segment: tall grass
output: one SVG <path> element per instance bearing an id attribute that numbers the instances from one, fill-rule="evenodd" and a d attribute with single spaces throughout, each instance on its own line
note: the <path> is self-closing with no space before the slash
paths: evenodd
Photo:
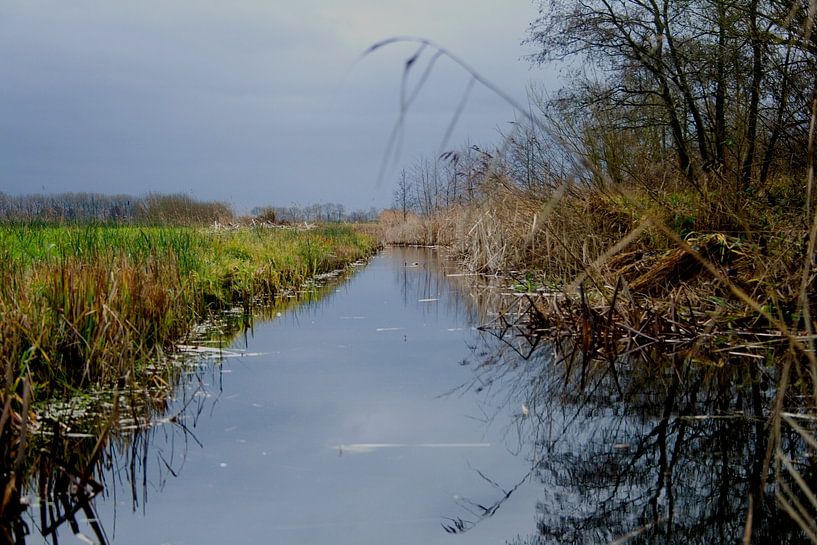
<path id="1" fill-rule="evenodd" d="M 0 226 L 0 404 L 0 542 L 16 542 L 27 532 L 18 515 L 26 507 L 20 495 L 27 478 L 28 442 L 39 402 L 92 389 L 110 389 L 129 393 L 132 407 L 143 394 L 149 404 L 148 383 L 162 385 L 165 392 L 178 375 L 171 359 L 161 357 L 192 331 L 192 326 L 223 309 L 240 306 L 246 317 L 284 293 L 298 288 L 316 274 L 332 271 L 371 254 L 376 249 L 376 238 L 341 227 L 321 228 L 305 231 L 264 227 L 222 230 L 184 227 L 47 226 L 39 223 Z M 78 506 L 88 508 L 87 500 L 102 487 L 90 477 L 106 444 L 108 427 L 104 427 L 95 447 L 80 460 L 65 454 L 59 461 L 43 455 L 45 481 L 40 481 L 40 494 L 78 498 Z M 109 426 L 117 419 L 115 403 Z"/>
<path id="2" fill-rule="evenodd" d="M 318 229 L 306 232 L 270 228 L 222 230 L 171 227 L 153 228 L 82 226 L 60 227 L 23 225 L 0 227 L 0 358 L 8 376 L 29 376 L 37 400 L 60 391 L 112 383 L 140 376 L 144 364 L 169 349 L 196 323 L 212 312 L 232 306 L 251 307 L 306 282 L 310 276 L 335 269 L 368 255 L 375 248 L 373 239 L 342 228 Z"/>

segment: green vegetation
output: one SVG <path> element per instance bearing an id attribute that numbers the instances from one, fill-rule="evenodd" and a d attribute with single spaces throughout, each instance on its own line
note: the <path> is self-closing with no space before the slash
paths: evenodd
<path id="1" fill-rule="evenodd" d="M 207 318 L 212 312 L 237 306 L 249 313 L 253 307 L 303 285 L 312 276 L 333 270 L 369 255 L 375 247 L 373 239 L 344 227 L 328 227 L 305 231 L 279 228 L 219 229 L 172 227 L 118 227 L 82 226 L 56 227 L 29 225 L 0 227 L 0 356 L 8 385 L 25 377 L 32 386 L 33 399 L 42 399 L 62 391 L 112 384 L 140 377 L 145 365 L 179 341 L 194 324 Z"/>
<path id="2" fill-rule="evenodd" d="M 372 225 L 341 224 L 341 220 L 366 220 L 365 213 L 346 214 L 342 207 L 310 207 L 302 217 L 295 209 L 265 210 L 256 217 L 237 217 L 226 203 L 199 201 L 183 194 L 134 196 L 85 193 L 9 196 L 0 192 L 0 465 L 0 543 L 10 542 L 27 533 L 18 515 L 26 506 L 20 496 L 35 467 L 40 469 L 42 497 L 64 494 L 82 498 L 81 505 L 103 488 L 91 476 L 109 439 L 128 436 L 119 427 L 139 428 L 138 422 L 162 413 L 182 375 L 183 344 L 213 341 L 225 342 L 258 315 L 264 316 L 315 296 L 320 283 L 314 277 L 337 270 L 371 255 L 379 244 Z M 68 439 L 70 446 L 58 447 L 62 428 L 79 419 L 97 438 Z M 314 222 L 322 219 L 334 222 L 316 226 Z"/>

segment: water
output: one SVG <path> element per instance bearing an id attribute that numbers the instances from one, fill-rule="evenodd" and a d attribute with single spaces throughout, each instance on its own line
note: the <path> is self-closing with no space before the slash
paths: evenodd
<path id="1" fill-rule="evenodd" d="M 48 542 L 39 533 L 62 513 L 76 509 L 73 519 L 58 525 L 59 543 L 166 544 L 278 543 L 295 544 L 477 544 L 741 543 L 752 497 L 753 544 L 809 542 L 775 501 L 776 482 L 793 480 L 765 463 L 769 433 L 766 422 L 774 395 L 774 366 L 727 365 L 722 368 L 703 367 L 683 358 L 649 353 L 614 363 L 585 359 L 573 345 L 528 344 L 523 325 L 488 314 L 491 290 L 469 291 L 455 269 L 428 249 L 387 249 L 345 283 L 333 285 L 324 298 L 281 313 L 234 340 L 220 363 L 201 361 L 166 407 L 156 402 L 154 425 L 136 433 L 115 433 L 96 476 L 106 487 L 88 509 L 65 495 L 29 508 L 25 516 L 32 534 L 27 543 Z M 784 426 L 775 458 L 790 460 L 808 483 L 817 483 L 817 462 L 798 433 Z M 72 465 L 82 470 L 97 439 L 82 439 L 46 464 L 48 474 L 62 475 L 78 450 L 87 453 Z M 814 433 L 815 421 L 806 418 L 799 423 Z M 487 321 L 494 324 L 483 333 L 474 327 Z M 787 409 L 799 410 L 793 397 Z"/>
<path id="2" fill-rule="evenodd" d="M 448 533 L 442 526 L 461 517 L 468 500 L 487 505 L 505 495 L 480 474 L 509 489 L 530 469 L 529 461 L 508 451 L 519 449 L 509 430 L 513 411 L 487 403 L 474 391 L 448 393 L 473 379 L 473 371 L 462 362 L 473 355 L 478 316 L 463 293 L 451 286 L 435 254 L 425 249 L 386 249 L 364 269 L 320 301 L 259 324 L 231 347 L 257 355 L 224 359 L 217 368 L 200 370 L 169 411 L 171 415 L 187 404 L 182 421 L 189 432 L 171 422 L 156 427 L 137 445 L 123 443 L 105 480 L 109 490 L 94 501 L 97 515 L 111 544 L 331 543 L 350 544 L 440 544 L 462 542 L 462 537 Z M 534 529 L 535 487 L 517 490 L 495 515 L 469 532 L 467 543 L 497 543 Z M 82 542 L 66 525 L 59 530 L 60 543 Z M 90 526 L 81 525 L 82 535 L 96 539 Z M 28 524 L 41 525 L 35 515 Z"/>

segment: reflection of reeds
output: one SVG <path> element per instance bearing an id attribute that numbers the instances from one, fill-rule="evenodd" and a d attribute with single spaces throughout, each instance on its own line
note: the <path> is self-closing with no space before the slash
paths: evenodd
<path id="1" fill-rule="evenodd" d="M 537 535 L 530 543 L 570 542 L 607 544 L 622 536 L 630 536 L 633 543 L 705 543 L 741 540 L 747 515 L 753 518 L 752 541 L 758 543 L 804 543 L 796 516 L 789 520 L 779 518 L 787 508 L 775 505 L 775 497 L 795 489 L 793 497 L 785 498 L 805 522 L 811 500 L 801 487 L 813 482 L 815 466 L 803 433 L 783 429 L 775 447 L 770 440 L 768 420 L 775 403 L 774 385 L 780 374 L 751 358 L 707 363 L 683 356 L 683 349 L 666 355 L 655 339 L 637 338 L 630 350 L 609 358 L 599 337 L 588 342 L 567 328 L 561 334 L 554 324 L 530 319 L 532 296 L 514 297 L 514 305 L 487 327 L 486 347 L 479 347 L 474 386 L 499 403 L 525 403 L 515 422 L 520 445 L 531 458 L 533 475 L 545 485 Z M 780 482 L 781 473 L 763 463 L 769 447 L 785 454 L 801 477 L 790 471 L 791 486 Z M 569 309 L 570 320 L 603 323 L 608 314 L 583 306 L 581 302 L 569 307 L 563 300 L 549 303 Z M 794 418 L 802 428 L 815 421 L 800 414 Z M 791 396 L 787 410 L 795 411 L 801 399 Z M 647 326 L 655 317 L 647 317 L 640 323 Z M 777 484 L 772 488 L 766 484 L 777 477 Z"/>
<path id="2" fill-rule="evenodd" d="M 375 239 L 336 226 L 305 231 L 267 228 L 222 230 L 183 228 L 136 228 L 101 226 L 50 227 L 39 225 L 0 226 L 0 354 L 4 380 L 0 395 L 0 525 L 5 541 L 13 543 L 22 528 L 20 492 L 32 468 L 40 466 L 40 495 L 63 503 L 61 512 L 42 514 L 43 530 L 71 521 L 79 511 L 88 509 L 90 497 L 98 492 L 91 477 L 108 447 L 107 432 L 120 426 L 118 421 L 90 432 L 97 441 L 87 449 L 61 448 L 55 438 L 42 452 L 27 448 L 33 429 L 56 438 L 71 415 L 51 416 L 44 401 L 52 397 L 113 387 L 132 391 L 129 407 L 134 412 L 142 396 L 158 406 L 147 413 L 135 412 L 130 416 L 137 430 L 163 406 L 178 376 L 179 364 L 167 356 L 184 337 L 198 334 L 192 325 L 208 321 L 224 321 L 221 334 L 227 334 L 250 321 L 254 310 L 264 315 L 275 298 L 294 293 L 316 275 L 329 272 L 372 253 Z M 119 415 L 115 408 L 102 413 L 102 424 Z M 218 317 L 220 312 L 238 307 L 239 312 Z"/>
<path id="3" fill-rule="evenodd" d="M 0 415 L 0 464 L 0 536 L 5 544 L 21 542 L 21 537 L 25 535 L 25 528 L 19 522 L 19 515 L 26 508 L 21 501 L 21 490 L 26 478 L 25 469 L 25 458 L 29 439 L 31 390 L 29 377 L 24 377 L 19 380 L 22 396 L 15 391 L 16 384 L 12 384 L 13 374 L 7 370 L 5 376 L 6 380 L 0 399 L 3 403 L 3 409 Z"/>

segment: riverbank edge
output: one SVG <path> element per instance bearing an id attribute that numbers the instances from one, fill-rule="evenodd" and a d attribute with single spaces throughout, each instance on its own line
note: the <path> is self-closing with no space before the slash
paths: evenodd
<path id="1" fill-rule="evenodd" d="M 82 309 L 75 314 L 82 317 L 100 310 L 121 322 L 116 309 L 108 307 L 105 301 L 122 301 L 109 295 L 134 289 L 128 282 L 153 280 L 149 288 L 164 293 L 173 306 L 167 307 L 177 322 L 161 329 L 163 336 L 118 339 L 118 344 L 139 345 L 129 354 L 139 358 L 123 366 L 124 356 L 114 363 L 117 373 L 106 377 L 90 377 L 82 385 L 40 379 L 34 366 L 43 361 L 29 357 L 31 350 L 22 351 L 17 362 L 5 358 L 5 387 L 0 393 L 0 542 L 12 542 L 27 532 L 19 516 L 29 506 L 20 494 L 29 476 L 30 457 L 56 448 L 55 436 L 71 432 L 73 419 L 92 419 L 98 445 L 88 452 L 51 453 L 64 465 L 44 474 L 50 477 L 51 494 L 67 493 L 82 506 L 103 489 L 90 474 L 102 458 L 109 435 L 126 421 L 137 428 L 151 426 L 152 413 L 161 413 L 186 366 L 176 355 L 191 336 L 212 326 L 214 316 L 239 309 L 241 325 L 246 328 L 256 313 L 280 301 L 295 300 L 358 267 L 381 249 L 381 244 L 369 232 L 328 225 L 307 230 L 270 228 L 218 230 L 185 228 L 185 232 L 202 234 L 211 244 L 211 253 L 219 253 L 226 247 L 248 259 L 243 271 L 233 264 L 210 275 L 181 275 L 179 265 L 185 256 L 164 253 L 155 246 L 140 263 L 119 251 L 91 253 L 91 259 L 70 259 L 63 253 L 59 268 L 50 263 L 55 284 L 68 290 L 72 303 L 103 299 L 98 308 Z M 257 253 L 245 237 L 257 237 L 261 243 L 299 250 L 289 259 L 268 260 L 270 254 Z M 0 313 L 0 346 L 9 345 L 12 329 L 6 313 Z M 109 291 L 89 293 L 76 290 L 84 286 L 99 288 L 101 284 L 84 283 L 86 279 L 110 280 Z M 147 238 L 171 234 L 169 230 L 136 229 Z M 59 482 L 65 476 L 74 483 L 67 492 Z M 70 311 L 61 307 L 59 314 L 66 324 Z M 11 285 L 15 291 L 24 285 L 19 276 Z M 1 309 L 9 310 L 8 298 L 0 298 Z M 40 350 L 47 364 L 57 359 Z M 223 261 L 206 260 L 211 269 Z M 0 273 L 8 275 L 11 269 L 0 267 Z M 9 285 L 4 284 L 3 295 L 9 295 Z M 295 240 L 298 244 L 289 247 L 283 243 Z M 162 313 L 153 313 L 152 318 L 162 319 Z M 184 277 L 189 281 L 186 289 L 181 285 Z M 65 281 L 77 274 L 76 282 Z M 39 267 L 35 260 L 31 273 Z M 86 338 L 83 346 L 93 346 Z"/>
<path id="2" fill-rule="evenodd" d="M 70 228 L 40 226 L 13 235 L 21 238 L 40 237 L 32 245 L 46 245 L 48 250 L 19 257 L 6 244 L 0 294 L 0 352 L 4 361 L 3 425 L 15 409 L 20 410 L 28 390 L 28 404 L 75 391 L 137 381 L 152 362 L 171 350 L 199 324 L 225 309 L 239 309 L 247 315 L 304 286 L 311 278 L 343 268 L 356 261 L 371 257 L 381 246 L 373 236 L 343 227 L 330 226 L 307 230 L 255 228 L 225 230 L 208 228 L 126 228 L 98 226 Z M 72 236 L 78 239 L 65 242 L 66 247 L 53 248 Z M 135 248 L 137 239 L 146 248 Z M 15 228 L 3 227 L 3 235 Z"/>

